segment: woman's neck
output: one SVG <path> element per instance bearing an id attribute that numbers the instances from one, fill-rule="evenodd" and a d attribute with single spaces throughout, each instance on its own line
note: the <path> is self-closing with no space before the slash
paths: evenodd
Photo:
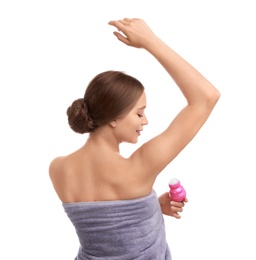
<path id="1" fill-rule="evenodd" d="M 120 144 L 113 134 L 113 131 L 107 126 L 103 126 L 93 131 L 95 132 L 90 133 L 89 137 L 86 143 L 86 145 L 92 145 L 101 149 L 100 147 L 104 148 L 102 149 L 107 149 L 110 151 L 116 152 L 118 153 L 120 152 L 119 147 Z"/>

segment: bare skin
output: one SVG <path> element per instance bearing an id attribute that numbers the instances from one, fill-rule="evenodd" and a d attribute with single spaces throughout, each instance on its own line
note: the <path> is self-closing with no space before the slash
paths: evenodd
<path id="1" fill-rule="evenodd" d="M 183 202 L 179 202 L 171 201 L 170 197 L 168 192 L 164 192 L 159 198 L 158 197 L 161 208 L 163 214 L 169 216 L 177 218 L 175 219 L 180 219 L 181 217 L 180 213 L 183 211 L 183 208 L 188 201 L 188 200 L 186 197 Z"/>
<path id="2" fill-rule="evenodd" d="M 57 194 L 62 202 L 95 201 L 131 199 L 147 196 L 152 190 L 156 177 L 184 148 L 194 137 L 206 121 L 219 98 L 219 91 L 194 68 L 176 53 L 154 34 L 144 21 L 140 19 L 125 19 L 116 21 L 110 21 L 109 24 L 119 30 L 114 33 L 118 40 L 127 45 L 138 48 L 143 48 L 155 57 L 176 83 L 187 101 L 187 104 L 171 122 L 169 126 L 160 134 L 144 144 L 139 148 L 128 158 L 122 157 L 119 152 L 119 145 L 123 142 L 136 143 L 140 132 L 148 122 L 145 114 L 146 96 L 144 92 L 135 106 L 124 118 L 116 120 L 95 130 L 80 149 L 66 156 L 58 157 L 51 162 L 49 172 L 52 182 Z M 180 219 L 180 213 L 187 199 L 183 202 L 171 202 L 164 194 L 158 198 L 164 214 Z"/>

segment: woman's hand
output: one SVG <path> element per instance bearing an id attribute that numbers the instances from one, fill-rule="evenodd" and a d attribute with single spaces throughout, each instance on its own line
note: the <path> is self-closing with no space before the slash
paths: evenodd
<path id="1" fill-rule="evenodd" d="M 116 31 L 115 30 L 114 34 L 118 39 L 119 40 L 129 46 L 132 46 L 138 48 L 146 48 L 147 44 L 153 40 L 158 38 L 156 36 L 144 21 L 145 20 L 135 18 L 131 19 L 127 18 L 122 19 L 124 20 L 110 21 L 108 24 L 113 26 L 123 33 L 123 34 L 120 33 Z"/>
<path id="2" fill-rule="evenodd" d="M 176 219 L 180 219 L 181 217 L 179 213 L 183 211 L 183 208 L 188 201 L 187 197 L 183 202 L 176 202 L 171 200 L 168 192 L 165 192 L 165 193 L 161 195 L 158 199 L 159 199 L 159 201 L 161 208 L 163 214 L 169 216 L 175 217 Z"/>

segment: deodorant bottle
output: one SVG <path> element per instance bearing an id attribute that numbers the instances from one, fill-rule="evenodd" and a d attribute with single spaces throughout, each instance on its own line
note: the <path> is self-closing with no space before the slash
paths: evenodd
<path id="1" fill-rule="evenodd" d="M 185 190 L 178 179 L 176 178 L 172 178 L 169 182 L 169 186 L 170 190 L 169 193 L 169 197 L 174 201 L 183 201 L 186 197 L 186 192 Z"/>

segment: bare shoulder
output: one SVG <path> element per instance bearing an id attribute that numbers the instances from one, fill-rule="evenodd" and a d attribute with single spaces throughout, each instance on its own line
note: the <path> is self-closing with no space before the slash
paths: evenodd
<path id="1" fill-rule="evenodd" d="M 60 156 L 55 158 L 50 162 L 49 169 L 49 176 L 55 191 L 61 201 L 65 200 L 66 196 L 67 183 L 69 169 L 68 164 L 68 156 Z"/>
<path id="2" fill-rule="evenodd" d="M 60 181 L 60 178 L 63 178 L 64 173 L 65 175 L 64 168 L 65 170 L 66 159 L 65 161 L 66 156 L 60 156 L 55 158 L 50 162 L 49 167 L 49 175 L 52 182 L 55 187 L 56 185 L 56 183 Z"/>
<path id="3" fill-rule="evenodd" d="M 63 162 L 64 156 L 60 156 L 55 158 L 50 162 L 49 167 L 49 174 L 51 178 L 52 176 L 53 175 L 57 172 L 58 172 L 58 170 L 61 166 Z"/>

